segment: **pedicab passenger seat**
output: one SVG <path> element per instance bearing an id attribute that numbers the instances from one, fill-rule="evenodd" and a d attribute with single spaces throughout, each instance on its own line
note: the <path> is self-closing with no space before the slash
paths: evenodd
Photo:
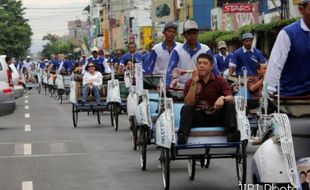
<path id="1" fill-rule="evenodd" d="M 310 95 L 306 95 L 304 96 L 295 96 L 287 97 L 281 96 L 280 99 L 280 111 L 294 117 L 310 116 Z M 277 107 L 277 96 L 275 95 L 269 95 L 269 99 L 272 105 L 276 107 Z"/>

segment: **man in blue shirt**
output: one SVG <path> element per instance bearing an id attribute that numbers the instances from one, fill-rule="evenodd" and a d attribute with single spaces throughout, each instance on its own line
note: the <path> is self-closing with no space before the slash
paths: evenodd
<path id="1" fill-rule="evenodd" d="M 213 56 L 210 48 L 206 45 L 202 44 L 198 42 L 198 34 L 199 30 L 196 22 L 192 20 L 189 20 L 184 23 L 183 32 L 184 37 L 186 41 L 182 44 L 175 47 L 171 54 L 171 56 L 168 63 L 166 79 L 166 85 L 169 86 L 172 80 L 172 72 L 174 69 L 189 70 L 195 70 L 197 62 L 197 58 L 200 54 L 205 53 Z M 180 86 L 184 86 L 186 82 L 191 76 L 182 75 L 179 79 Z M 215 58 L 214 61 L 212 72 L 217 75 L 220 75 Z"/>
<path id="2" fill-rule="evenodd" d="M 310 67 L 310 0 L 304 0 L 300 3 L 299 8 L 302 18 L 299 20 L 283 28 L 279 33 L 273 48 L 271 54 L 269 62 L 266 73 L 265 80 L 268 86 L 267 87 L 269 92 L 273 93 L 277 92 L 279 79 L 280 81 L 280 96 L 302 96 L 310 94 L 310 73 L 309 75 Z"/>
<path id="3" fill-rule="evenodd" d="M 141 61 L 142 61 L 142 57 L 141 54 L 136 52 L 136 44 L 134 42 L 130 42 L 128 45 L 128 53 L 124 54 L 121 59 L 118 72 L 119 74 L 123 73 L 123 69 L 125 64 L 128 60 L 132 60 L 133 63 L 137 63 Z"/>
<path id="4" fill-rule="evenodd" d="M 227 51 L 227 46 L 225 42 L 226 41 L 221 41 L 217 43 L 219 44 L 218 45 L 219 53 L 214 56 L 216 58 L 218 66 L 218 68 L 222 75 L 223 75 L 225 71 L 229 69 L 229 63 L 231 60 L 233 56 L 233 54 L 232 53 Z"/>
<path id="5" fill-rule="evenodd" d="M 87 61 L 86 56 L 87 55 L 83 54 L 80 60 L 80 63 L 83 65 L 85 65 Z"/>
<path id="6" fill-rule="evenodd" d="M 105 73 L 105 68 L 103 64 L 104 60 L 104 58 L 100 57 L 98 53 L 98 49 L 97 47 L 93 47 L 92 50 L 92 56 L 88 57 L 85 65 L 84 66 L 84 70 L 88 63 L 94 63 L 96 66 L 99 72 L 104 73 Z"/>
<path id="7" fill-rule="evenodd" d="M 176 24 L 172 22 L 168 22 L 167 24 L 166 22 L 164 29 L 163 34 L 165 37 L 165 41 L 157 44 L 153 47 L 151 51 L 146 66 L 145 64 L 145 69 L 144 69 L 146 74 L 158 74 L 163 75 L 166 71 L 168 64 L 171 52 L 178 45 L 182 45 L 179 43 L 174 41 L 175 37 L 177 34 L 177 26 Z"/>
<path id="8" fill-rule="evenodd" d="M 237 76 L 243 76 L 243 72 L 242 69 L 244 66 L 247 70 L 247 74 L 250 76 L 254 76 L 258 74 L 256 69 L 257 68 L 259 64 L 266 63 L 267 61 L 261 51 L 257 49 L 252 47 L 254 37 L 252 33 L 246 33 L 242 35 L 242 40 L 243 46 L 235 51 L 231 61 L 230 64 L 230 69 L 229 74 L 232 74 L 231 75 L 235 72 Z"/>
<path id="9" fill-rule="evenodd" d="M 56 74 L 57 71 L 62 61 L 59 59 L 59 56 L 57 52 L 54 56 L 54 58 L 55 59 L 51 60 L 49 68 L 51 73 Z"/>
<path id="10" fill-rule="evenodd" d="M 61 73 L 68 73 L 68 74 L 72 72 L 75 62 L 72 58 L 72 54 L 70 53 L 69 53 L 66 59 L 61 63 L 58 71 Z"/>

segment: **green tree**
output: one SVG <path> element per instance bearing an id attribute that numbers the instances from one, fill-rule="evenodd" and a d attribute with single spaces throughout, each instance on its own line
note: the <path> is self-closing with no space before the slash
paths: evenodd
<path id="1" fill-rule="evenodd" d="M 41 53 L 41 56 L 47 58 L 51 58 L 51 55 L 58 53 L 63 54 L 72 53 L 75 46 L 74 45 L 74 40 L 71 38 L 70 38 L 66 40 L 55 35 L 49 33 L 43 37 L 43 41 L 44 40 L 49 42 L 47 44 L 43 46 L 43 49 Z"/>
<path id="2" fill-rule="evenodd" d="M 27 53 L 27 51 L 31 45 L 31 37 L 32 33 L 30 25 L 28 24 L 28 20 L 24 18 L 24 13 L 25 7 L 24 9 L 22 5 L 22 1 L 18 0 L 0 0 L 0 46 L 1 54 L 8 54 L 13 56 L 17 58 L 23 58 Z"/>

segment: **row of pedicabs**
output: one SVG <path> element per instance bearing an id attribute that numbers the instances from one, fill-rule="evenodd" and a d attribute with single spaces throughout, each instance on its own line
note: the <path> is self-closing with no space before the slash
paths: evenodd
<path id="1" fill-rule="evenodd" d="M 72 107 L 72 115 L 74 128 L 78 126 L 78 114 L 82 112 L 92 112 L 97 115 L 98 124 L 100 124 L 100 113 L 105 110 L 110 112 L 112 126 L 118 131 L 118 116 L 122 111 L 126 112 L 129 118 L 133 149 L 140 152 L 141 169 L 146 171 L 148 146 L 153 144 L 160 147 L 160 160 L 162 172 L 163 185 L 165 190 L 170 188 L 170 161 L 188 160 L 188 175 L 190 180 L 194 180 L 197 166 L 208 168 L 211 159 L 234 158 L 237 177 L 236 186 L 243 187 L 247 182 L 247 146 L 254 138 L 262 143 L 257 150 L 252 161 L 251 175 L 253 184 L 274 184 L 278 186 L 284 186 L 288 185 L 297 189 L 301 189 L 300 181 L 296 163 L 291 129 L 288 115 L 280 112 L 268 114 L 268 104 L 273 104 L 282 108 L 281 111 L 293 110 L 296 104 L 301 105 L 302 100 L 282 100 L 268 97 L 266 85 L 263 90 L 263 95 L 260 101 L 260 106 L 255 113 L 255 117 L 247 115 L 247 100 L 250 96 L 246 88 L 247 77 L 232 79 L 238 82 L 239 90 L 235 97 L 235 101 L 238 125 L 241 135 L 241 142 L 227 142 L 224 128 L 220 126 L 216 127 L 202 127 L 192 128 L 187 144 L 178 146 L 176 133 L 179 127 L 180 113 L 181 109 L 184 104 L 182 90 L 165 88 L 165 76 L 152 75 L 148 76 L 143 76 L 141 65 L 137 64 L 134 71 L 126 71 L 123 77 L 115 76 L 113 72 L 104 76 L 104 81 L 101 94 L 103 104 L 81 104 L 81 82 L 72 81 L 72 76 L 42 77 L 45 93 L 49 92 L 52 97 L 56 91 L 60 104 L 64 96 L 69 97 Z M 95 99 L 90 96 L 90 101 Z"/>

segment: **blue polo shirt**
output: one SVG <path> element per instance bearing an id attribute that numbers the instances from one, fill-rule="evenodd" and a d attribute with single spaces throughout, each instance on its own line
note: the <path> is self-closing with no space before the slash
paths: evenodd
<path id="1" fill-rule="evenodd" d="M 54 70 L 54 71 L 58 70 L 59 67 L 61 63 L 61 60 L 57 59 L 53 59 L 51 62 L 52 66 L 53 64 L 52 70 Z"/>
<path id="2" fill-rule="evenodd" d="M 91 57 L 87 58 L 87 64 L 90 63 L 94 63 L 96 66 L 99 72 L 104 73 L 105 73 L 105 69 L 103 63 L 105 61 L 104 58 L 97 56 L 99 57 L 95 58 L 93 56 L 89 56 Z"/>
<path id="3" fill-rule="evenodd" d="M 214 56 L 217 61 L 217 65 L 220 72 L 223 72 L 229 68 L 229 63 L 231 60 L 233 56 L 233 54 L 229 52 L 228 51 L 225 57 L 220 53 L 219 53 Z"/>
<path id="4" fill-rule="evenodd" d="M 45 67 L 46 66 L 44 61 L 40 61 L 38 64 L 38 66 L 40 69 L 44 69 Z"/>
<path id="5" fill-rule="evenodd" d="M 123 65 L 127 62 L 125 61 L 132 60 L 134 62 L 138 63 L 139 62 L 142 60 L 142 57 L 140 53 L 135 53 L 133 54 L 127 53 L 123 55 L 121 59 L 119 64 L 122 65 Z"/>
<path id="6" fill-rule="evenodd" d="M 170 85 L 170 84 L 172 80 L 172 71 L 176 68 L 178 68 L 184 70 L 194 70 L 196 67 L 197 62 L 197 58 L 200 54 L 205 53 L 209 54 L 209 55 L 213 56 L 213 55 L 210 48 L 206 45 L 205 45 L 198 42 L 197 41 L 195 50 L 190 50 L 187 43 L 182 44 L 175 47 L 171 54 L 168 65 L 166 75 L 166 85 Z M 216 59 L 214 58 L 212 73 L 216 75 L 220 75 L 220 73 L 218 69 Z M 187 80 L 191 79 L 190 78 L 189 76 L 182 76 L 178 79 L 180 83 L 185 84 Z"/>
<path id="7" fill-rule="evenodd" d="M 87 61 L 87 58 L 86 60 L 82 59 L 80 59 L 80 63 L 83 65 L 85 65 Z"/>
<path id="8" fill-rule="evenodd" d="M 232 65 L 236 66 L 236 75 L 239 76 L 243 76 L 243 72 L 242 69 L 244 66 L 247 70 L 248 77 L 249 76 L 253 76 L 257 75 L 257 68 L 260 63 L 266 63 L 267 61 L 265 57 L 263 55 L 261 51 L 255 48 L 250 49 L 252 50 L 246 50 L 243 46 L 235 51 L 233 56 L 231 62 Z"/>
<path id="9" fill-rule="evenodd" d="M 63 66 L 63 68 L 66 70 L 64 71 L 68 71 L 71 72 L 73 69 L 75 62 L 75 61 L 71 59 L 72 60 L 65 60 Z"/>

